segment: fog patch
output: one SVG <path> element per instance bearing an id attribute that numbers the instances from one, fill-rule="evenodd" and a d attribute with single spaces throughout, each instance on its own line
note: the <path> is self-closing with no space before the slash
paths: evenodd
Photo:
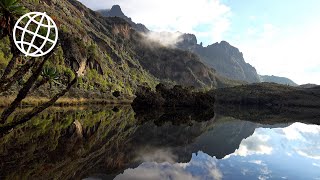
<path id="1" fill-rule="evenodd" d="M 151 31 L 147 33 L 142 33 L 143 38 L 144 36 L 145 43 L 149 43 L 149 45 L 153 45 L 156 44 L 161 45 L 166 47 L 170 47 L 172 48 L 176 47 L 177 43 L 183 41 L 183 36 L 182 38 L 183 33 L 179 32 L 153 32 Z"/>

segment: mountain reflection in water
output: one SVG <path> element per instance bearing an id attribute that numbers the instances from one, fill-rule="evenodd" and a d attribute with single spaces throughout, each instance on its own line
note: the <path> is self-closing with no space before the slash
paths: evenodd
<path id="1" fill-rule="evenodd" d="M 202 151 L 198 151 L 197 153 L 193 153 L 190 162 L 184 163 L 168 163 L 170 162 L 159 163 L 152 161 L 144 162 L 137 168 L 125 170 L 123 174 L 118 175 L 115 179 L 302 179 L 320 179 L 320 127 L 315 125 L 308 125 L 300 123 L 295 123 L 288 127 L 271 129 L 269 128 L 257 128 L 253 135 L 243 140 L 237 150 L 233 153 L 219 160 Z M 167 152 L 169 157 L 173 156 L 171 153 Z"/>
<path id="2" fill-rule="evenodd" d="M 149 112 L 134 112 L 130 106 L 123 107 L 92 107 L 70 108 L 52 108 L 23 125 L 0 138 L 0 179 L 114 179 L 256 179 L 311 179 L 320 178 L 320 127 L 316 125 L 309 125 L 295 122 L 317 122 L 318 115 L 301 120 L 288 117 L 285 113 L 265 112 L 261 110 L 251 111 L 243 111 L 237 114 L 225 112 L 228 116 L 221 115 L 221 111 L 216 115 L 213 110 L 201 112 L 188 109 L 182 110 L 160 110 Z M 238 116 L 251 120 L 250 121 L 238 120 Z M 23 109 L 11 118 L 24 112 Z M 265 123 L 269 121 L 273 124 Z"/>

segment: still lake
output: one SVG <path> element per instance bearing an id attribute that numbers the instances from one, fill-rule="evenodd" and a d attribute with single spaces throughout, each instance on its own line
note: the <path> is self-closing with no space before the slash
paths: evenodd
<path id="1" fill-rule="evenodd" d="M 63 108 L 53 107 L 40 114 L 27 123 L 2 136 L 0 140 L 0 179 L 120 179 L 168 179 L 172 180 L 205 179 L 294 179 L 320 179 L 320 126 L 316 125 L 320 120 L 320 115 L 311 115 L 306 109 L 306 116 L 292 112 L 277 112 L 266 110 L 246 110 L 231 111 L 223 109 L 201 112 L 195 112 L 191 110 L 160 110 L 145 112 L 135 112 L 130 106 L 110 107 L 96 107 L 67 107 Z M 20 109 L 14 116 L 24 113 L 31 109 Z"/>

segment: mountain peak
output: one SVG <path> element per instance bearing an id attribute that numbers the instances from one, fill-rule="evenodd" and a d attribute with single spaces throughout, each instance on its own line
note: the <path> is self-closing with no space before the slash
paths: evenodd
<path id="1" fill-rule="evenodd" d="M 99 10 L 97 11 L 103 15 L 103 16 L 108 17 L 119 17 L 125 20 L 136 30 L 140 32 L 149 32 L 149 30 L 142 24 L 137 23 L 133 22 L 131 18 L 126 16 L 123 12 L 120 6 L 118 5 L 113 5 L 111 9 L 105 10 Z"/>
<path id="2" fill-rule="evenodd" d="M 225 45 L 232 46 L 226 41 L 222 40 L 220 43 L 221 45 Z"/>
<path id="3" fill-rule="evenodd" d="M 111 14 L 118 17 L 122 17 L 126 15 L 122 12 L 122 11 L 121 7 L 118 5 L 113 5 L 109 12 Z"/>

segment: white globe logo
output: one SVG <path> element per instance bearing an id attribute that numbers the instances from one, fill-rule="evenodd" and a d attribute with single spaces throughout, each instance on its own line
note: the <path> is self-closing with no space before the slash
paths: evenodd
<path id="1" fill-rule="evenodd" d="M 30 12 L 19 18 L 14 27 L 13 33 L 13 37 L 15 44 L 20 51 L 27 56 L 36 57 L 40 57 L 45 55 L 52 51 L 56 44 L 58 39 L 58 29 L 55 23 L 52 18 L 45 13 L 39 12 Z"/>

